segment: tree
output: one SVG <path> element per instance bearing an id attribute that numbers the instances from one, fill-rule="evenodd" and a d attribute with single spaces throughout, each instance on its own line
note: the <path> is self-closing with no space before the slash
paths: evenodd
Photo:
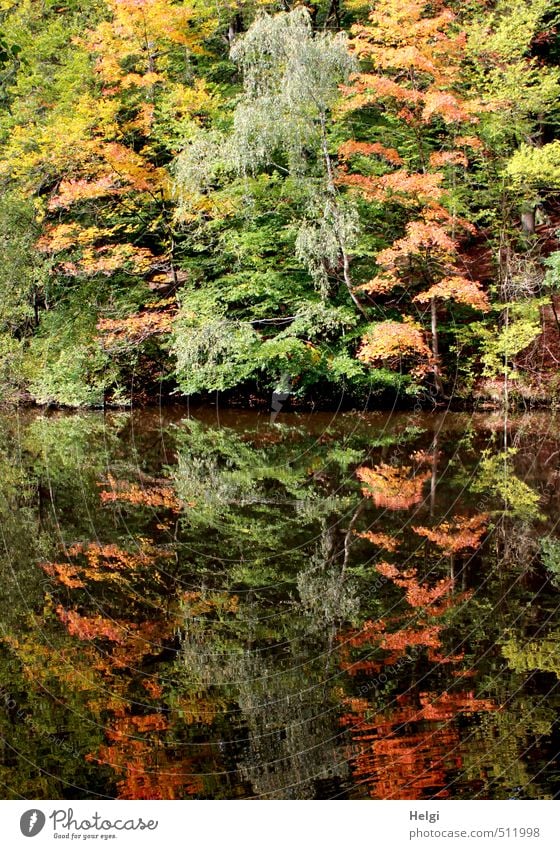
<path id="1" fill-rule="evenodd" d="M 40 339 L 50 336 L 58 322 L 42 315 L 37 342 L 30 347 L 28 372 L 37 398 L 73 404 L 100 403 L 126 373 L 132 350 L 107 357 L 98 348 L 96 320 L 137 316 L 141 324 L 147 302 L 154 311 L 152 288 L 167 294 L 179 285 L 174 256 L 175 246 L 166 164 L 178 146 L 177 139 L 212 110 L 216 101 L 206 85 L 196 77 L 189 63 L 214 25 L 210 17 L 187 3 L 174 4 L 164 0 L 107 0 L 90 10 L 80 3 L 73 5 L 66 31 L 54 13 L 45 20 L 28 4 L 8 18 L 7 29 L 22 28 L 22 65 L 16 85 L 24 90 L 24 73 L 37 77 L 37 87 L 17 97 L 11 114 L 3 119 L 3 130 L 10 134 L 0 157 L 0 175 L 32 199 L 41 232 L 36 245 L 50 269 L 51 286 L 47 303 L 40 296 L 35 299 L 36 322 L 45 307 L 59 306 L 62 315 L 79 309 L 82 332 L 66 334 L 65 348 L 75 366 L 72 370 L 55 343 L 46 350 Z M 57 48 L 59 69 L 41 79 L 40 68 Z M 169 304 L 156 307 L 162 329 Z M 95 361 L 94 391 L 86 360 Z M 43 28 L 37 42 L 31 37 L 37 24 Z M 152 344 L 151 357 L 161 360 L 157 345 Z M 53 106 L 48 109 L 41 105 L 41 96 Z"/>
<path id="2" fill-rule="evenodd" d="M 353 327 L 363 310 L 351 279 L 349 250 L 356 237 L 356 216 L 351 205 L 340 197 L 336 184 L 335 164 L 329 141 L 333 107 L 339 96 L 338 86 L 355 67 L 342 33 L 314 33 L 310 13 L 300 6 L 290 12 L 258 17 L 246 33 L 235 40 L 230 54 L 243 74 L 243 92 L 236 106 L 230 132 L 208 131 L 195 135 L 177 160 L 179 215 L 190 229 L 196 221 L 207 239 L 219 240 L 220 252 L 231 256 L 227 277 L 214 294 L 211 280 L 215 269 L 184 292 L 184 306 L 177 319 L 174 345 L 186 391 L 193 391 L 193 377 L 203 370 L 206 388 L 226 388 L 262 370 L 279 385 L 283 379 L 304 381 L 314 372 L 327 377 L 334 354 L 327 357 L 322 342 L 329 343 Z M 213 360 L 220 363 L 224 352 L 233 367 L 225 385 L 221 379 L 211 380 Z M 219 348 L 212 354 L 212 338 L 220 339 Z M 234 282 L 238 284 L 239 299 L 230 291 Z M 248 317 L 247 303 L 255 304 Z M 264 303 L 273 309 L 264 313 Z"/>
<path id="3" fill-rule="evenodd" d="M 432 347 L 431 363 L 437 392 L 443 393 L 437 321 L 437 303 L 453 301 L 477 309 L 488 309 L 487 298 L 477 281 L 467 278 L 460 259 L 460 235 L 472 233 L 473 227 L 457 214 L 457 198 L 454 192 L 457 170 L 468 166 L 467 150 L 478 145 L 477 139 L 463 134 L 477 119 L 480 104 L 460 94 L 461 64 L 466 36 L 458 27 L 454 13 L 440 3 L 436 4 L 436 14 L 430 15 L 431 6 L 421 0 L 414 0 L 404 5 L 393 0 L 382 0 L 371 14 L 369 25 L 354 25 L 351 48 L 371 69 L 358 74 L 344 90 L 346 97 L 345 110 L 377 110 L 382 134 L 378 140 L 351 141 L 342 146 L 341 155 L 351 164 L 358 158 L 357 166 L 373 157 L 375 161 L 365 165 L 366 174 L 348 170 L 338 181 L 371 202 L 388 207 L 399 205 L 405 218 L 404 235 L 376 254 L 378 274 L 360 287 L 371 296 L 401 303 L 403 291 L 410 305 L 429 303 Z M 384 144 L 389 134 L 398 141 L 397 147 Z"/>

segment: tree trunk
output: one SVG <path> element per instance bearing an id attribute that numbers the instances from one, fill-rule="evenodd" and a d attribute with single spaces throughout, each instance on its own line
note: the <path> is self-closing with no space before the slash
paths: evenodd
<path id="1" fill-rule="evenodd" d="M 328 149 L 325 118 L 322 114 L 320 121 L 321 127 L 322 149 L 325 165 L 327 177 L 327 189 L 333 200 L 333 206 L 335 217 L 335 224 L 338 230 L 338 221 L 339 217 L 338 204 L 336 197 L 336 192 L 335 177 L 331 159 Z M 344 244 L 339 231 L 336 235 L 339 246 L 343 269 L 343 279 L 352 300 L 359 311 L 366 318 L 367 314 L 354 291 L 350 273 L 350 261 Z"/>
<path id="2" fill-rule="evenodd" d="M 523 211 L 521 214 L 521 219 L 522 229 L 524 233 L 529 234 L 535 234 L 535 207 L 527 211 Z"/>
<path id="3" fill-rule="evenodd" d="M 227 43 L 231 47 L 234 41 L 238 34 L 242 31 L 243 27 L 243 20 L 241 14 L 237 13 L 230 21 L 226 38 Z"/>
<path id="4" fill-rule="evenodd" d="M 327 28 L 331 20 L 335 19 L 334 20 L 336 26 L 339 30 L 341 27 L 341 21 L 340 4 L 339 0 L 331 0 L 329 8 L 325 21 L 325 29 Z"/>
<path id="5" fill-rule="evenodd" d="M 435 513 L 436 494 L 438 467 L 438 433 L 436 430 L 431 447 L 432 457 L 431 473 L 430 494 L 430 516 L 433 517 Z"/>
<path id="6" fill-rule="evenodd" d="M 435 388 L 438 395 L 444 395 L 444 390 L 440 371 L 439 358 L 439 347 L 437 325 L 437 318 L 436 299 L 432 296 L 431 303 L 431 328 L 432 344 L 433 366 L 433 371 Z"/>

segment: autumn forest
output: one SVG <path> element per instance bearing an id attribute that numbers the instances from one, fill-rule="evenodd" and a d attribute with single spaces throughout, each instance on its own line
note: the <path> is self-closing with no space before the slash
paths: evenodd
<path id="1" fill-rule="evenodd" d="M 315 0 L 0 0 L 0 798 L 22 800 L 292 799 L 445 800 L 554 799 L 560 794 L 560 532 L 560 0 Z"/>
<path id="2" fill-rule="evenodd" d="M 331 406 L 343 388 L 349 403 L 419 400 L 432 405 L 443 400 L 554 404 L 558 394 L 560 243 L 560 164 L 557 5 L 546 0 L 452 3 L 382 0 L 373 4 L 328 0 L 311 5 L 261 1 L 81 0 L 10 3 L 0 4 L 0 253 L 0 394 L 3 399 L 73 407 L 111 405 L 220 392 L 225 401 L 269 398 L 271 392 L 289 393 L 294 403 Z"/>

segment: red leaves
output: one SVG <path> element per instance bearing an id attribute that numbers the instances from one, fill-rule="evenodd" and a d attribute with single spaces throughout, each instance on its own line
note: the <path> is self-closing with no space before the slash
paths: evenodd
<path id="1" fill-rule="evenodd" d="M 451 522 L 443 522 L 434 528 L 428 528 L 421 526 L 412 527 L 416 534 L 426 537 L 446 554 L 453 555 L 467 548 L 477 548 L 486 530 L 488 519 L 488 514 L 477 514 L 471 517 L 455 516 Z"/>
<path id="2" fill-rule="evenodd" d="M 176 313 L 176 299 L 167 299 L 158 303 L 146 306 L 144 310 L 121 319 L 101 319 L 97 325 L 103 346 L 108 349 L 120 347 L 136 346 L 154 336 L 169 333 Z"/>
<path id="3" fill-rule="evenodd" d="M 357 356 L 360 361 L 376 366 L 386 365 L 391 368 L 398 368 L 405 359 L 411 359 L 417 363 L 412 373 L 418 375 L 424 374 L 430 365 L 431 357 L 431 352 L 425 341 L 422 329 L 416 324 L 412 322 L 383 321 L 373 325 L 370 331 L 363 336 L 361 346 L 358 351 Z"/>
<path id="4" fill-rule="evenodd" d="M 490 310 L 490 305 L 486 294 L 477 281 L 473 281 L 459 275 L 444 278 L 432 286 L 426 291 L 415 296 L 414 301 L 421 303 L 429 302 L 433 298 L 444 300 L 452 300 L 484 312 Z"/>
<path id="5" fill-rule="evenodd" d="M 343 144 L 339 149 L 339 156 L 344 160 L 356 155 L 369 156 L 375 154 L 395 165 L 402 165 L 403 161 L 397 150 L 393 148 L 389 148 L 378 142 L 373 143 L 353 141 L 351 140 Z"/>
<path id="6" fill-rule="evenodd" d="M 419 124 L 428 123 L 436 116 L 448 124 L 476 121 L 476 105 L 461 98 L 457 90 L 461 74 L 460 62 L 464 54 L 465 34 L 454 29 L 455 14 L 449 9 L 441 8 L 436 15 L 428 16 L 432 9 L 427 2 L 420 0 L 379 0 L 370 16 L 370 25 L 353 27 L 354 38 L 350 42 L 351 49 L 361 58 L 367 59 L 373 68 L 370 73 L 357 74 L 352 85 L 344 87 L 343 91 L 348 99 L 346 107 L 354 109 L 388 100 L 398 104 L 406 104 L 410 117 L 402 116 L 408 122 Z"/>
<path id="7" fill-rule="evenodd" d="M 116 183 L 114 179 L 111 175 L 102 175 L 96 179 L 90 180 L 86 179 L 70 180 L 62 180 L 59 186 L 58 194 L 51 197 L 48 204 L 48 210 L 53 211 L 59 209 L 65 209 L 69 207 L 74 203 L 83 201 L 94 200 L 103 197 L 119 194 L 122 190 Z"/>
<path id="8" fill-rule="evenodd" d="M 402 266 L 406 267 L 411 257 L 416 256 L 424 257 L 428 255 L 437 257 L 441 261 L 451 260 L 457 249 L 457 242 L 449 236 L 444 228 L 433 222 L 417 220 L 407 223 L 405 236 L 395 241 L 392 246 L 379 253 L 377 259 L 379 264 L 389 270 L 397 270 Z"/>
<path id="9" fill-rule="evenodd" d="M 100 616 L 82 616 L 75 610 L 67 610 L 60 605 L 56 609 L 57 614 L 61 622 L 66 626 L 68 631 L 71 635 L 83 640 L 103 639 L 117 643 L 122 643 L 125 638 L 123 628 L 112 621 Z"/>
<path id="10" fill-rule="evenodd" d="M 392 510 L 409 509 L 422 500 L 422 493 L 424 482 L 431 476 L 428 471 L 412 476 L 410 467 L 396 467 L 381 463 L 373 468 L 361 467 L 357 469 L 356 474 L 363 484 L 362 491 L 365 496 L 371 498 L 376 506 Z"/>
<path id="11" fill-rule="evenodd" d="M 454 12 L 438 4 L 437 11 L 424 0 L 378 0 L 367 25 L 354 27 L 351 49 L 371 66 L 369 72 L 356 74 L 350 84 L 342 89 L 346 99 L 344 110 L 376 106 L 401 123 L 402 152 L 384 145 L 382 141 L 348 141 L 339 148 L 343 164 L 338 182 L 373 203 L 396 204 L 409 211 L 404 234 L 376 255 L 377 273 L 359 289 L 371 297 L 388 299 L 402 310 L 403 299 L 408 296 L 411 302 L 452 301 L 483 311 L 488 310 L 488 299 L 477 281 L 469 280 L 461 272 L 457 232 L 472 232 L 472 225 L 458 218 L 445 184 L 451 173 L 450 166 L 468 167 L 466 148 L 480 148 L 477 138 L 444 131 L 448 127 L 475 123 L 482 106 L 461 96 L 461 65 L 464 54 L 465 34 L 456 30 Z M 417 364 L 410 374 L 424 378 L 432 370 L 440 392 L 441 372 L 436 353 L 432 357 L 419 325 L 381 322 L 363 339 L 357 358 L 373 366 L 385 366 L 394 370 L 408 368 L 407 357 Z M 374 155 L 382 157 L 389 166 L 398 166 L 384 174 L 352 173 L 352 165 L 359 172 L 360 161 L 352 163 L 352 157 Z M 411 160 L 422 165 L 415 174 L 405 167 Z M 436 320 L 432 326 L 434 353 L 438 350 Z M 433 150 L 435 128 L 441 149 Z M 425 289 L 417 294 L 421 284 Z"/>
<path id="12" fill-rule="evenodd" d="M 422 114 L 422 120 L 427 123 L 435 116 L 439 116 L 446 124 L 457 123 L 478 120 L 473 113 L 475 106 L 462 101 L 456 96 L 448 92 L 434 90 L 425 92 Z"/>
<path id="13" fill-rule="evenodd" d="M 142 488 L 137 484 L 124 481 L 118 481 L 109 474 L 106 478 L 111 491 L 101 491 L 100 496 L 102 503 L 124 502 L 133 505 L 167 509 L 178 513 L 181 509 L 181 504 L 171 486 L 151 484 Z"/>
<path id="14" fill-rule="evenodd" d="M 381 202 L 395 201 L 401 205 L 413 207 L 440 199 L 442 195 L 440 184 L 443 175 L 437 172 L 424 174 L 415 173 L 411 174 L 403 168 L 378 177 L 368 177 L 358 174 L 342 174 L 337 181 L 340 185 L 345 185 L 357 191 L 369 200 Z"/>
<path id="15" fill-rule="evenodd" d="M 467 168 L 468 162 L 466 155 L 461 151 L 455 150 L 453 151 L 447 151 L 433 152 L 430 156 L 429 161 L 431 167 L 438 168 L 447 165 L 460 165 Z"/>
<path id="16" fill-rule="evenodd" d="M 407 224 L 405 236 L 395 241 L 391 247 L 385 249 L 378 254 L 377 261 L 384 271 L 361 288 L 373 294 L 388 293 L 399 285 L 405 286 L 403 275 L 408 274 L 413 260 L 433 268 L 436 262 L 443 271 L 443 276 L 425 291 L 415 296 L 412 301 L 424 303 L 436 298 L 443 300 L 452 300 L 486 312 L 490 308 L 487 296 L 477 281 L 470 280 L 455 271 L 453 266 L 457 253 L 457 242 L 448 235 L 445 228 L 433 221 L 412 221 Z"/>
<path id="17" fill-rule="evenodd" d="M 117 244 L 99 244 L 112 235 L 96 226 L 84 227 L 77 223 L 64 223 L 56 225 L 48 225 L 36 246 L 41 252 L 53 255 L 72 252 L 73 259 L 60 262 L 59 270 L 69 276 L 92 276 L 96 274 L 111 275 L 116 271 L 122 269 L 130 273 L 146 274 L 163 259 L 154 255 L 151 250 L 127 243 Z"/>

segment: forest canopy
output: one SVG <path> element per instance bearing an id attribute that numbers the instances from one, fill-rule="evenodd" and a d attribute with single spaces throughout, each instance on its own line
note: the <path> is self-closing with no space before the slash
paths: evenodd
<path id="1" fill-rule="evenodd" d="M 64 3 L 0 0 L 0 401 L 77 406 L 115 405 L 216 392 L 247 400 L 270 397 L 272 391 L 326 406 L 343 393 L 353 403 L 399 396 L 424 401 L 521 398 L 532 403 L 554 403 L 558 396 L 560 247 L 559 0 L 473 0 L 467 3 L 414 0 L 319 0 L 313 4 L 251 0 L 68 0 Z"/>

